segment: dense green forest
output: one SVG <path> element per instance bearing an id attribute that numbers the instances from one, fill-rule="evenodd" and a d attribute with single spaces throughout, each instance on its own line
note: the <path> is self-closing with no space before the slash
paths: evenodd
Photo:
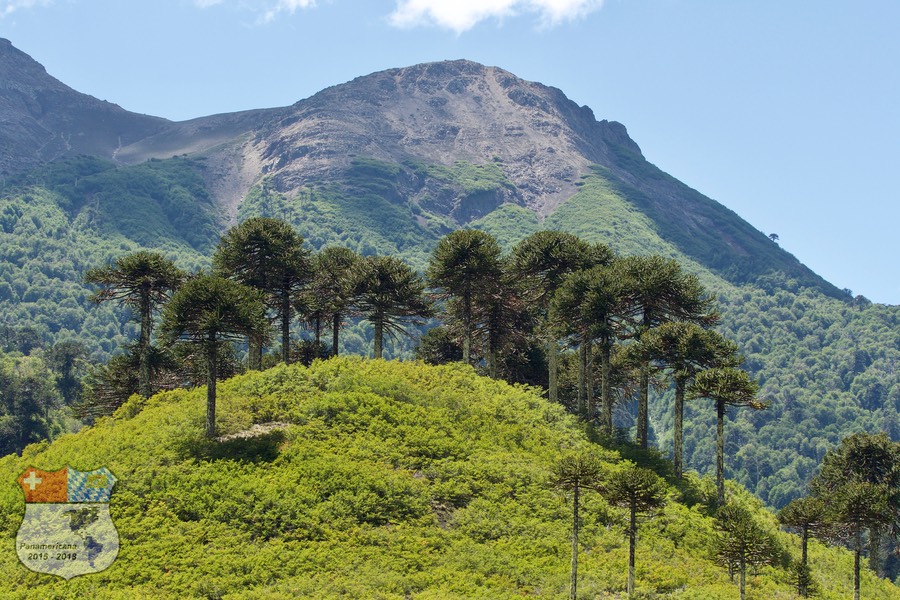
<path id="1" fill-rule="evenodd" d="M 769 411 L 738 411 L 728 414 L 727 472 L 771 506 L 779 507 L 800 494 L 827 449 L 855 431 L 884 431 L 897 440 L 900 383 L 895 366 L 900 350 L 897 335 L 898 308 L 871 304 L 861 298 L 837 297 L 812 281 L 779 274 L 773 263 L 771 275 L 738 285 L 750 272 L 725 281 L 722 268 L 709 269 L 697 260 L 704 254 L 648 216 L 638 192 L 613 183 L 601 168 L 581 180 L 578 193 L 540 223 L 529 209 L 501 202 L 507 183 L 498 164 L 480 166 L 458 163 L 454 166 L 397 165 L 359 158 L 342 181 L 310 188 L 296 198 L 286 198 L 265 182 L 253 189 L 240 208 L 239 221 L 257 215 L 277 217 L 291 223 L 313 249 L 342 244 L 363 254 L 397 255 L 422 272 L 439 238 L 464 221 L 495 236 L 506 253 L 525 236 L 543 228 L 570 231 L 589 242 L 605 242 L 620 255 L 655 253 L 676 259 L 717 296 L 722 316 L 719 330 L 738 344 L 751 374 L 760 380 Z M 138 338 L 138 327 L 130 310 L 112 303 L 92 304 L 91 289 L 80 281 L 84 272 L 141 248 L 157 249 L 187 272 L 210 267 L 210 256 L 224 225 L 204 188 L 202 160 L 175 158 L 121 169 L 96 159 L 80 158 L 53 164 L 2 183 L 0 218 L 4 241 L 0 248 L 0 333 L 6 350 L 27 356 L 62 341 L 81 341 L 94 362 L 103 362 Z M 651 402 L 650 437 L 665 452 L 671 452 L 671 390 Z M 689 468 L 712 472 L 713 442 L 686 429 L 685 456 Z M 353 322 L 341 332 L 341 352 L 370 354 L 373 331 L 365 322 Z M 715 415 L 689 401 L 686 420 L 708 427 Z M 415 341 L 402 338 L 386 347 L 387 356 L 413 356 Z M 438 210 L 455 202 L 459 206 L 496 208 L 483 215 Z M 635 407 L 626 403 L 618 409 L 617 422 L 623 426 L 633 422 Z"/>
<path id="2" fill-rule="evenodd" d="M 478 376 L 472 367 L 458 364 L 435 367 L 414 363 L 342 357 L 306 366 L 284 365 L 223 381 L 219 390 L 221 438 L 210 441 L 204 434 L 204 389 L 168 391 L 145 401 L 137 397 L 89 429 L 0 459 L 0 537 L 13 539 L 24 505 L 15 478 L 29 466 L 55 469 L 60 464 L 106 466 L 118 477 L 110 507 L 121 541 L 120 555 L 107 571 L 67 581 L 29 571 L 10 553 L 2 553 L 3 594 L 15 598 L 188 598 L 460 598 L 569 597 L 573 495 L 555 484 L 561 456 L 593 456 L 607 491 L 581 490 L 578 593 L 584 597 L 621 598 L 627 584 L 628 510 L 614 501 L 612 484 L 633 464 L 654 469 L 665 478 L 663 506 L 640 517 L 637 528 L 635 598 L 738 599 L 738 578 L 729 578 L 729 541 L 735 533 L 722 514 L 715 518 L 713 481 L 690 475 L 678 484 L 659 457 L 628 445 L 607 447 L 593 443 L 583 422 L 541 397 L 540 391 Z M 747 492 L 729 484 L 732 512 L 746 511 L 750 532 L 766 542 L 766 560 L 747 571 L 747 598 L 796 598 L 794 563 L 800 556 L 799 538 L 781 532 L 772 514 Z M 820 597 L 838 599 L 852 594 L 853 555 L 811 539 L 809 543 L 810 574 Z M 864 598 L 895 598 L 898 589 L 863 569 L 861 587 Z"/>

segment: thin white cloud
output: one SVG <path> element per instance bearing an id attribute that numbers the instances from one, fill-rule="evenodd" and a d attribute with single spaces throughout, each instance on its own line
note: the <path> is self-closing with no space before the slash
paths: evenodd
<path id="1" fill-rule="evenodd" d="M 270 22 L 282 13 L 294 14 L 299 9 L 304 9 L 316 7 L 316 0 L 277 0 L 277 2 L 271 3 L 267 3 L 268 5 L 260 19 L 263 22 Z"/>
<path id="2" fill-rule="evenodd" d="M 245 0 L 238 3 L 241 8 L 250 10 L 259 13 L 258 23 L 269 23 L 282 14 L 293 14 L 298 10 L 312 8 L 316 6 L 316 0 Z M 199 8 L 204 9 L 226 3 L 226 0 L 193 0 L 193 3 Z"/>
<path id="3" fill-rule="evenodd" d="M 0 17 L 8 16 L 20 9 L 26 9 L 49 4 L 51 0 L 0 0 Z"/>
<path id="4" fill-rule="evenodd" d="M 408 28 L 425 25 L 435 25 L 461 33 L 488 19 L 503 19 L 525 13 L 536 14 L 542 26 L 552 26 L 564 21 L 580 18 L 602 7 L 603 0 L 398 0 L 396 8 L 389 18 L 395 27 Z"/>

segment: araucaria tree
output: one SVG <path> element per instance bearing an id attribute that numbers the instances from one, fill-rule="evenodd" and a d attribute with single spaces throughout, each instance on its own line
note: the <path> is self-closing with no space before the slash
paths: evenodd
<path id="1" fill-rule="evenodd" d="M 215 437 L 217 361 L 220 344 L 246 336 L 258 339 L 266 339 L 268 324 L 260 292 L 219 276 L 202 275 L 190 280 L 177 291 L 164 309 L 160 330 L 162 339 L 168 343 L 183 341 L 197 345 L 207 360 L 207 399 L 206 432 L 208 437 Z"/>
<path id="2" fill-rule="evenodd" d="M 628 353 L 633 362 L 655 364 L 670 370 L 675 385 L 673 433 L 674 459 L 675 476 L 681 479 L 683 472 L 683 418 L 685 394 L 688 386 L 700 371 L 717 367 L 737 367 L 740 362 L 737 346 L 716 332 L 688 322 L 669 322 L 646 331 L 642 336 L 639 342 L 628 347 Z"/>
<path id="3" fill-rule="evenodd" d="M 265 304 L 274 310 L 281 324 L 282 360 L 287 364 L 290 360 L 290 324 L 293 311 L 293 297 L 311 278 L 310 251 L 303 246 L 304 240 L 288 223 L 272 218 L 254 217 L 229 230 L 221 239 L 213 258 L 216 273 L 263 292 Z M 259 359 L 261 347 L 256 340 L 251 340 L 250 363 L 252 368 L 259 368 Z"/>
<path id="4" fill-rule="evenodd" d="M 708 398 L 714 400 L 716 406 L 717 424 L 716 464 L 717 500 L 720 507 L 725 503 L 724 472 L 724 420 L 727 406 L 739 407 L 744 406 L 762 410 L 768 406 L 757 399 L 758 385 L 745 371 L 732 367 L 707 369 L 697 374 L 688 394 L 690 398 Z"/>
<path id="5" fill-rule="evenodd" d="M 114 265 L 87 270 L 84 277 L 85 282 L 101 287 L 91 298 L 96 302 L 116 300 L 135 309 L 141 324 L 138 346 L 139 362 L 138 391 L 143 397 L 149 397 L 152 393 L 150 344 L 153 325 L 152 313 L 166 302 L 185 277 L 184 273 L 175 266 L 174 262 L 157 253 L 145 251 L 139 251 L 117 259 Z"/>
<path id="6" fill-rule="evenodd" d="M 566 277 L 558 288 L 550 304 L 549 321 L 557 332 L 565 336 L 572 336 L 582 348 L 580 354 L 578 395 L 580 408 L 585 408 L 589 418 L 593 418 L 591 386 L 592 345 L 596 341 L 600 350 L 602 427 L 605 432 L 611 435 L 613 427 L 612 414 L 613 405 L 610 386 L 611 376 L 611 355 L 613 346 L 621 329 L 621 321 L 624 314 L 627 295 L 622 278 L 618 276 L 613 266 L 597 266 L 590 269 L 577 271 Z"/>
<path id="7" fill-rule="evenodd" d="M 528 338 L 527 332 L 531 331 L 531 317 L 520 292 L 522 286 L 515 280 L 506 267 L 508 261 L 502 260 L 501 265 L 501 273 L 498 279 L 488 283 L 479 302 L 475 304 L 473 316 L 479 332 L 479 340 L 489 376 L 498 377 L 501 361 L 510 354 L 527 346 Z"/>
<path id="8" fill-rule="evenodd" d="M 892 518 L 891 496 L 896 495 L 897 490 L 890 490 L 887 485 L 855 481 L 848 481 L 835 490 L 831 498 L 830 511 L 832 520 L 848 527 L 850 538 L 854 553 L 854 600 L 860 600 L 860 575 L 864 533 L 868 529 L 871 538 L 873 532 L 890 525 Z"/>
<path id="9" fill-rule="evenodd" d="M 432 315 L 432 308 L 424 293 L 425 283 L 408 265 L 398 258 L 390 256 L 369 256 L 361 260 L 355 268 L 354 305 L 360 314 L 374 326 L 374 358 L 382 358 L 384 333 L 393 336 L 397 333 L 406 333 L 405 325 L 420 325 L 424 319 Z"/>
<path id="10" fill-rule="evenodd" d="M 438 243 L 432 255 L 426 275 L 430 286 L 437 291 L 437 298 L 448 301 L 447 312 L 451 320 L 457 322 L 461 328 L 463 341 L 463 362 L 471 362 L 472 344 L 476 326 L 475 315 L 478 306 L 487 300 L 489 289 L 501 278 L 500 248 L 495 238 L 481 230 L 457 230 L 443 237 Z"/>
<path id="11" fill-rule="evenodd" d="M 808 541 L 811 534 L 815 535 L 827 529 L 829 525 L 829 518 L 825 503 L 821 498 L 811 497 L 795 498 L 778 513 L 779 521 L 785 526 L 799 530 L 801 535 L 801 559 L 797 567 L 797 576 L 798 594 L 802 597 L 809 597 L 812 581 L 808 563 Z"/>
<path id="12" fill-rule="evenodd" d="M 746 596 L 746 576 L 747 568 L 771 563 L 777 555 L 777 546 L 773 537 L 758 524 L 754 520 L 749 511 L 739 505 L 729 504 L 719 508 L 715 517 L 715 526 L 719 533 L 716 540 L 716 553 L 720 560 L 728 567 L 730 572 L 737 568 L 739 575 L 740 599 L 744 600 Z"/>
<path id="13" fill-rule="evenodd" d="M 855 556 L 854 578 L 855 598 L 859 598 L 859 564 L 862 551 L 863 535 L 868 530 L 870 568 L 877 573 L 880 564 L 879 548 L 884 535 L 897 538 L 900 533 L 900 442 L 893 442 L 883 433 L 875 435 L 864 433 L 859 433 L 844 439 L 838 447 L 826 453 L 820 471 L 810 483 L 811 495 L 827 501 L 830 516 L 833 521 L 848 527 Z"/>
<path id="14" fill-rule="evenodd" d="M 562 232 L 545 230 L 534 233 L 522 240 L 513 250 L 510 262 L 510 272 L 522 283 L 524 300 L 533 305 L 542 324 L 547 349 L 548 365 L 549 397 L 551 402 L 558 402 L 558 359 L 559 351 L 556 338 L 548 331 L 547 324 L 551 300 L 567 275 L 594 265 L 605 264 L 612 260 L 613 252 L 603 245 L 594 248 L 576 236 Z"/>
<path id="15" fill-rule="evenodd" d="M 717 323 L 718 316 L 713 307 L 714 300 L 700 284 L 695 276 L 684 273 L 676 261 L 658 256 L 630 256 L 621 259 L 620 268 L 629 290 L 631 325 L 631 337 L 638 341 L 645 332 L 666 322 L 679 321 L 692 322 L 705 327 Z M 636 438 L 639 445 L 646 449 L 648 442 L 648 431 L 650 366 L 648 361 L 641 368 Z"/>
<path id="16" fill-rule="evenodd" d="M 635 555 L 637 531 L 637 518 L 639 514 L 652 512 L 664 506 L 667 493 L 665 481 L 650 469 L 629 465 L 614 473 L 605 486 L 604 496 L 610 504 L 624 508 L 629 511 L 629 524 L 628 528 L 629 542 L 629 554 L 627 584 L 627 592 L 630 597 L 634 593 L 635 577 Z"/>
<path id="17" fill-rule="evenodd" d="M 313 277 L 308 294 L 315 297 L 318 309 L 328 322 L 332 336 L 331 344 L 333 357 L 338 355 L 339 331 L 350 310 L 354 284 L 353 275 L 355 265 L 362 259 L 357 253 L 347 248 L 337 247 L 326 247 L 313 256 Z"/>
<path id="18" fill-rule="evenodd" d="M 597 490 L 602 480 L 603 466 L 600 460 L 595 456 L 586 452 L 568 454 L 559 459 L 552 469 L 551 476 L 551 484 L 560 489 L 572 493 L 573 503 L 573 518 L 572 555 L 570 577 L 570 599 L 575 600 L 577 596 L 577 574 L 579 542 L 578 542 L 580 522 L 579 514 L 581 493 L 585 490 Z"/>

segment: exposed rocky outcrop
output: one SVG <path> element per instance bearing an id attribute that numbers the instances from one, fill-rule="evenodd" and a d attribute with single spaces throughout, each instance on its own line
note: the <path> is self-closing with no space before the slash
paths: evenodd
<path id="1" fill-rule="evenodd" d="M 0 38 L 0 175 L 23 170 L 63 156 L 86 154 L 112 158 L 117 149 L 164 130 L 171 123 L 164 119 L 129 112 L 118 106 L 75 91 L 47 74 L 44 67 L 16 48 L 8 40 Z"/>
<path id="2" fill-rule="evenodd" d="M 437 62 L 377 72 L 325 90 L 287 107 L 209 116 L 178 123 L 125 111 L 117 106 L 74 91 L 47 74 L 42 66 L 4 40 L 0 40 L 0 177 L 65 155 L 86 154 L 107 157 L 124 164 L 185 154 L 203 159 L 201 173 L 230 223 L 234 221 L 240 204 L 252 187 L 265 179 L 267 188 L 292 198 L 305 188 L 327 188 L 346 198 L 363 198 L 370 193 L 410 210 L 408 218 L 422 221 L 425 210 L 445 227 L 466 225 L 507 202 L 527 207 L 543 218 L 574 195 L 582 175 L 601 172 L 608 185 L 654 222 L 658 234 L 691 258 L 738 283 L 779 270 L 836 296 L 840 293 L 728 209 L 649 164 L 622 124 L 596 119 L 591 109 L 573 103 L 558 89 L 523 80 L 506 71 L 464 60 Z M 474 172 L 489 176 L 476 182 L 469 176 Z"/>
<path id="3" fill-rule="evenodd" d="M 340 180 L 355 158 L 369 158 L 399 164 L 411 162 L 450 165 L 457 161 L 500 164 L 512 186 L 497 193 L 465 198 L 431 198 L 436 208 L 445 205 L 446 214 L 464 222 L 503 202 L 515 202 L 545 215 L 575 192 L 575 183 L 592 163 L 613 165 L 611 146 L 626 146 L 641 154 L 620 123 L 597 121 L 589 108 L 576 105 L 559 90 L 523 80 L 503 70 L 463 60 L 424 64 L 372 74 L 324 90 L 289 107 L 210 116 L 179 123 L 133 113 L 73 90 L 47 74 L 42 66 L 4 40 L 0 40 L 0 172 L 16 172 L 65 155 L 86 154 L 102 156 L 127 164 L 184 154 L 207 156 L 212 192 L 232 215 L 241 198 L 258 179 L 267 175 L 275 188 L 290 195 L 305 186 Z M 429 190 L 406 189 L 412 196 Z"/>
<path id="4" fill-rule="evenodd" d="M 589 107 L 578 107 L 559 90 L 520 79 L 503 70 L 463 60 L 419 65 L 375 73 L 325 90 L 295 105 L 259 135 L 255 147 L 264 163 L 264 170 L 286 193 L 308 184 L 337 177 L 357 156 L 397 163 L 417 161 L 450 165 L 457 161 L 500 164 L 516 191 L 505 201 L 514 201 L 544 215 L 573 194 L 576 182 L 592 163 L 611 163 L 610 143 L 629 144 L 639 153 L 619 123 L 597 122 Z"/>

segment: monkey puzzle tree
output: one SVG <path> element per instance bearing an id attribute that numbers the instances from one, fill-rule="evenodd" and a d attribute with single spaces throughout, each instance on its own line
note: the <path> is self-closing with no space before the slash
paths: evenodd
<path id="1" fill-rule="evenodd" d="M 311 277 L 310 251 L 303 247 L 304 239 L 288 224 L 280 220 L 255 216 L 226 232 L 221 239 L 213 257 L 213 263 L 216 273 L 263 292 L 265 304 L 274 310 L 281 324 L 282 360 L 287 364 L 290 360 L 290 323 L 293 311 L 293 297 Z M 261 346 L 257 340 L 251 340 L 251 368 L 259 368 Z"/>
<path id="2" fill-rule="evenodd" d="M 801 560 L 797 568 L 798 588 L 798 594 L 802 597 L 808 597 L 810 588 L 812 582 L 808 564 L 808 542 L 810 534 L 815 534 L 827 529 L 829 521 L 825 503 L 822 499 L 810 496 L 793 500 L 778 513 L 778 519 L 783 525 L 800 530 L 801 538 Z"/>
<path id="3" fill-rule="evenodd" d="M 339 332 L 342 324 L 350 309 L 354 284 L 353 275 L 355 265 L 362 259 L 357 253 L 347 248 L 337 247 L 326 247 L 316 254 L 313 259 L 313 279 L 309 290 L 318 300 L 321 312 L 329 323 L 332 335 L 332 356 L 338 356 Z"/>
<path id="4" fill-rule="evenodd" d="M 584 348 L 579 363 L 579 404 L 583 401 L 590 414 L 592 376 L 590 372 L 591 354 L 590 348 L 594 341 L 598 341 L 600 352 L 601 376 L 601 400 L 603 429 L 608 434 L 612 434 L 612 400 L 610 387 L 611 375 L 611 352 L 617 336 L 621 330 L 621 320 L 624 314 L 627 291 L 613 266 L 597 266 L 589 269 L 573 272 L 565 278 L 551 301 L 548 320 L 560 334 L 574 336 Z"/>
<path id="5" fill-rule="evenodd" d="M 82 384 L 76 373 L 84 369 L 85 362 L 88 357 L 88 350 L 82 342 L 67 340 L 56 343 L 45 352 L 45 359 L 49 367 L 59 374 L 56 384 L 63 398 L 64 404 L 71 405 L 77 400 Z"/>
<path id="6" fill-rule="evenodd" d="M 740 599 L 744 600 L 746 596 L 746 568 L 771 563 L 777 555 L 778 550 L 774 538 L 759 525 L 745 508 L 735 504 L 729 504 L 719 508 L 715 517 L 715 526 L 719 533 L 716 539 L 716 554 L 732 573 L 735 568 L 739 571 Z"/>
<path id="7" fill-rule="evenodd" d="M 362 259 L 355 267 L 353 298 L 355 306 L 359 313 L 374 326 L 374 358 L 382 358 L 384 332 L 393 337 L 397 333 L 405 333 L 404 324 L 415 325 L 422 324 L 423 319 L 432 315 L 432 306 L 425 296 L 425 286 L 422 278 L 400 259 L 392 256 L 370 256 Z"/>
<path id="8" fill-rule="evenodd" d="M 522 285 L 509 270 L 507 260 L 501 260 L 501 273 L 499 277 L 485 285 L 481 299 L 475 306 L 473 317 L 489 376 L 498 378 L 500 366 L 509 355 L 517 351 L 525 351 L 528 345 L 528 334 L 533 328 L 533 318 L 522 296 Z"/>
<path id="9" fill-rule="evenodd" d="M 208 437 L 215 437 L 216 385 L 217 377 L 217 355 L 221 344 L 245 336 L 265 339 L 268 329 L 262 297 L 259 291 L 218 276 L 202 275 L 190 280 L 175 293 L 165 308 L 160 329 L 162 339 L 168 343 L 183 341 L 196 345 L 205 357 L 207 364 L 207 399 L 206 432 Z"/>
<path id="10" fill-rule="evenodd" d="M 869 556 L 870 568 L 877 573 L 880 565 L 879 548 L 885 534 L 895 538 L 900 534 L 900 443 L 891 441 L 884 433 L 877 434 L 857 433 L 844 439 L 837 448 L 828 451 L 823 460 L 821 470 L 811 481 L 810 490 L 813 495 L 828 500 L 831 507 L 841 506 L 834 498 L 844 498 L 843 507 L 836 512 L 835 520 L 851 526 L 854 530 L 854 545 L 860 543 L 863 528 L 869 531 Z M 860 502 L 870 506 L 854 506 L 852 500 L 856 494 Z M 877 497 L 878 490 L 884 490 L 884 499 Z M 883 512 L 880 504 L 884 500 Z"/>
<path id="11" fill-rule="evenodd" d="M 708 398 L 715 401 L 717 418 L 716 467 L 717 499 L 719 506 L 723 505 L 725 500 L 724 481 L 724 419 L 727 406 L 747 406 L 758 410 L 768 407 L 765 403 L 757 400 L 758 385 L 745 371 L 730 367 L 709 369 L 698 373 L 688 393 L 689 398 Z"/>
<path id="12" fill-rule="evenodd" d="M 579 545 L 578 541 L 580 524 L 579 512 L 580 508 L 580 497 L 582 490 L 597 490 L 601 483 L 603 471 L 603 463 L 594 455 L 586 452 L 578 453 L 573 452 L 563 456 L 553 465 L 551 473 L 551 484 L 558 488 L 572 493 L 573 499 L 573 520 L 572 555 L 570 577 L 570 599 L 574 600 L 577 596 L 577 574 Z"/>
<path id="13" fill-rule="evenodd" d="M 666 322 L 677 321 L 693 322 L 707 327 L 717 322 L 718 316 L 714 309 L 714 299 L 703 287 L 695 276 L 684 273 L 677 261 L 654 255 L 650 256 L 629 256 L 620 260 L 621 273 L 626 280 L 630 295 L 631 338 L 639 340 L 645 332 Z M 648 440 L 649 390 L 649 361 L 642 366 L 637 422 L 637 443 L 646 449 Z"/>
<path id="14" fill-rule="evenodd" d="M 609 263 L 613 257 L 612 251 L 604 245 L 592 246 L 572 234 L 556 231 L 545 230 L 534 233 L 522 240 L 512 251 L 510 270 L 523 284 L 525 301 L 534 305 L 540 321 L 547 326 L 551 300 L 566 276 L 578 270 Z M 548 362 L 549 399 L 553 402 L 558 402 L 559 349 L 556 339 L 545 330 Z"/>
<path id="15" fill-rule="evenodd" d="M 627 593 L 630 597 L 634 592 L 635 572 L 635 554 L 637 531 L 637 514 L 651 512 L 664 506 L 667 493 L 667 488 L 664 480 L 651 470 L 633 465 L 629 465 L 614 473 L 605 486 L 604 496 L 610 504 L 628 509 L 629 513 L 629 554 L 627 584 Z"/>
<path id="16" fill-rule="evenodd" d="M 88 270 L 84 276 L 85 282 L 102 287 L 92 295 L 92 300 L 98 303 L 110 300 L 116 300 L 135 309 L 140 320 L 140 338 L 138 343 L 139 363 L 138 390 L 142 396 L 148 397 L 152 394 L 150 356 L 150 342 L 153 324 L 152 313 L 167 301 L 177 287 L 182 283 L 186 276 L 172 261 L 157 253 L 145 251 L 139 251 L 120 258 L 112 265 Z"/>
<path id="17" fill-rule="evenodd" d="M 681 479 L 683 472 L 683 418 L 685 393 L 689 384 L 700 371 L 716 367 L 737 367 L 740 363 L 737 346 L 716 332 L 688 322 L 668 322 L 645 332 L 638 343 L 630 345 L 627 349 L 630 361 L 637 364 L 657 364 L 662 368 L 669 368 L 675 383 L 673 438 L 673 451 L 675 475 Z"/>
<path id="18" fill-rule="evenodd" d="M 866 482 L 849 480 L 835 490 L 829 497 L 829 505 L 831 520 L 849 527 L 850 540 L 854 553 L 854 600 L 860 600 L 860 584 L 861 558 L 863 550 L 863 534 L 868 529 L 871 538 L 872 532 L 890 525 L 895 515 L 895 507 L 891 506 L 892 496 L 896 497 L 897 489 L 891 490 L 886 484 L 874 484 Z"/>
<path id="19" fill-rule="evenodd" d="M 443 237 L 438 243 L 431 257 L 426 275 L 430 286 L 438 290 L 436 298 L 455 301 L 447 304 L 447 315 L 461 325 L 463 338 L 463 362 L 470 362 L 475 323 L 475 312 L 486 299 L 489 289 L 502 275 L 500 259 L 501 250 L 495 238 L 481 230 L 457 230 Z"/>

